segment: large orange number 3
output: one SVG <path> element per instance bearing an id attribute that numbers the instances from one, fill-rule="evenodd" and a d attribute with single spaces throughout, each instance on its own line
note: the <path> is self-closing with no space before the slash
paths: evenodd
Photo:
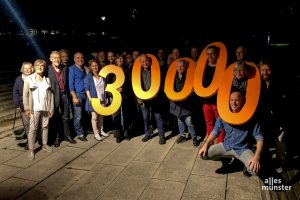
<path id="1" fill-rule="evenodd" d="M 121 94 L 116 90 L 122 86 L 125 80 L 125 76 L 123 71 L 121 68 L 114 65 L 107 65 L 100 71 L 99 75 L 106 78 L 108 74 L 112 73 L 115 74 L 116 78 L 115 82 L 111 84 L 107 84 L 106 89 L 106 91 L 111 93 L 113 96 L 111 104 L 107 107 L 103 107 L 100 103 L 99 99 L 97 98 L 92 98 L 92 100 L 91 104 L 93 108 L 98 114 L 107 116 L 111 115 L 117 111 L 120 107 L 122 102 L 122 98 Z"/>

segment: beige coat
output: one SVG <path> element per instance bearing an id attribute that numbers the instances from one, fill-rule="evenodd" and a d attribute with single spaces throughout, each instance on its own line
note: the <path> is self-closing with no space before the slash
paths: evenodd
<path id="1" fill-rule="evenodd" d="M 25 78 L 24 83 L 23 94 L 23 98 L 24 110 L 30 110 L 31 113 L 33 113 L 33 101 L 32 90 L 29 88 L 34 88 L 37 83 L 37 75 L 38 74 L 34 73 Z M 54 113 L 54 98 L 53 93 L 51 89 L 51 83 L 49 78 L 46 78 L 46 80 L 50 87 L 48 88 L 46 93 L 47 97 L 47 105 L 48 105 L 46 109 L 49 112 Z"/>

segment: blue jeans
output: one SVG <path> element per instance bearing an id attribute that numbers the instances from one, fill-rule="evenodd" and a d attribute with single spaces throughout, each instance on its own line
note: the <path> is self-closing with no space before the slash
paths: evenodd
<path id="1" fill-rule="evenodd" d="M 83 136 L 84 134 L 82 122 L 82 116 L 83 114 L 86 101 L 86 96 L 87 95 L 83 94 L 76 93 L 78 100 L 79 98 L 80 104 L 78 105 L 74 105 L 74 128 L 77 134 L 77 136 Z"/>
<path id="2" fill-rule="evenodd" d="M 150 137 L 152 133 L 151 130 L 151 123 L 150 118 L 152 107 L 152 106 L 144 104 L 141 105 L 141 110 L 143 115 L 144 127 L 145 136 L 148 137 Z M 154 112 L 154 115 L 156 120 L 157 126 L 159 133 L 160 136 L 163 137 L 165 136 L 165 134 L 162 115 L 160 113 L 156 112 Z"/>
<path id="3" fill-rule="evenodd" d="M 191 135 L 191 136 L 193 139 L 196 135 L 194 126 L 192 121 L 192 117 L 190 116 L 184 116 L 182 117 L 178 117 L 178 121 L 179 135 L 184 136 L 185 136 L 185 125 L 187 126 L 188 130 Z"/>

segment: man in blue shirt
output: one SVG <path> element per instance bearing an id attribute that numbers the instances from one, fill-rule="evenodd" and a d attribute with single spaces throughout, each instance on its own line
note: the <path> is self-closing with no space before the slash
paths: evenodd
<path id="1" fill-rule="evenodd" d="M 245 166 L 244 174 L 249 176 L 251 174 L 257 174 L 261 168 L 259 160 L 260 156 L 263 146 L 263 137 L 260 131 L 260 126 L 258 122 L 253 119 L 242 125 L 231 125 L 225 122 L 219 117 L 216 122 L 213 130 L 208 138 L 205 143 L 199 151 L 199 156 L 204 159 L 219 160 L 222 158 L 235 158 L 243 162 Z M 242 108 L 245 102 L 245 98 L 242 93 L 238 91 L 233 91 L 230 96 L 230 108 L 233 113 L 238 113 Z M 212 145 L 211 145 L 215 139 L 219 134 L 224 127 L 225 133 L 224 142 Z M 249 136 L 253 135 L 256 141 L 256 150 L 254 154 L 252 143 Z"/>
<path id="2" fill-rule="evenodd" d="M 74 54 L 74 60 L 75 64 L 69 67 L 69 87 L 70 93 L 72 97 L 72 101 L 74 106 L 74 128 L 76 132 L 77 136 L 78 139 L 85 142 L 87 141 L 86 137 L 85 137 L 83 128 L 82 123 L 82 116 L 84 112 L 84 109 L 86 100 L 86 96 L 84 84 L 84 79 L 86 75 L 86 72 L 83 65 L 84 65 L 84 57 L 82 53 L 78 52 Z"/>

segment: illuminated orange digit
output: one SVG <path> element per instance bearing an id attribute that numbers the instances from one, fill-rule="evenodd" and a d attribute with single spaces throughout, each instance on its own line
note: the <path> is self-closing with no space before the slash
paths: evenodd
<path id="1" fill-rule="evenodd" d="M 256 109 L 259 100 L 261 83 L 260 75 L 258 67 L 254 63 L 246 62 L 250 67 L 250 74 L 247 85 L 246 96 L 246 100 L 245 104 L 240 112 L 236 113 L 231 112 L 229 105 L 230 92 L 233 79 L 233 69 L 236 63 L 231 64 L 226 70 L 224 75 L 222 81 L 221 85 L 218 91 L 217 100 L 217 105 L 219 114 L 222 119 L 229 124 L 238 125 L 246 123 L 253 115 Z"/>
<path id="2" fill-rule="evenodd" d="M 179 59 L 176 60 L 172 62 L 172 63 L 169 67 L 165 80 L 164 91 L 166 95 L 170 100 L 175 101 L 180 101 L 185 99 L 189 96 L 193 89 L 193 83 L 195 67 L 194 61 L 192 59 L 185 57 L 183 58 L 179 58 L 188 62 L 188 68 L 185 81 L 184 86 L 181 91 L 177 92 L 174 91 L 174 81 L 176 73 L 176 66 Z"/>
<path id="3" fill-rule="evenodd" d="M 194 76 L 194 89 L 196 94 L 201 97 L 210 97 L 214 95 L 217 91 L 219 87 L 226 67 L 227 61 L 227 50 L 224 44 L 220 42 L 213 42 L 205 47 L 201 53 L 201 54 L 198 60 Z M 207 57 L 206 48 L 211 45 L 214 45 L 220 48 L 220 53 L 217 62 L 214 76 L 212 81 L 210 85 L 206 88 L 203 86 L 203 79 L 205 71 L 205 69 L 207 61 Z"/>
<path id="4" fill-rule="evenodd" d="M 156 96 L 159 90 L 160 86 L 161 78 L 159 62 L 155 56 L 151 54 L 147 54 L 148 57 L 151 58 L 152 62 L 151 67 L 151 85 L 148 91 L 144 91 L 142 88 L 141 83 L 141 73 L 142 69 L 141 64 L 139 60 L 139 56 L 135 61 L 133 65 L 132 72 L 132 84 L 133 90 L 136 96 L 141 99 L 146 100 L 151 99 Z"/>
<path id="5" fill-rule="evenodd" d="M 111 104 L 107 107 L 103 107 L 100 103 L 99 99 L 97 98 L 92 98 L 92 100 L 91 104 L 93 108 L 98 114 L 107 116 L 111 115 L 117 111 L 120 107 L 122 102 L 122 97 L 120 93 L 120 92 L 116 90 L 121 87 L 123 84 L 125 80 L 125 76 L 123 71 L 121 68 L 114 65 L 108 65 L 101 69 L 99 73 L 99 75 L 106 78 L 108 74 L 112 73 L 115 74 L 116 78 L 115 82 L 111 84 L 107 84 L 106 89 L 106 91 L 110 92 L 113 96 Z"/>

